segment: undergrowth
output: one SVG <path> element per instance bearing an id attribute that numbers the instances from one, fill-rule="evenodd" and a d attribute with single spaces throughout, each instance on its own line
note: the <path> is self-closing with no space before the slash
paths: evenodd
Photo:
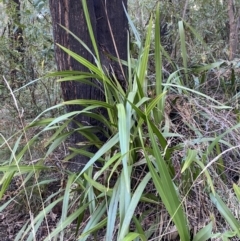
<path id="1" fill-rule="evenodd" d="M 129 48 L 127 62 L 122 61 L 128 70 L 127 79 L 127 90 L 123 89 L 115 76 L 108 75 L 101 64 L 97 47 L 91 54 L 96 57 L 94 65 L 61 45 L 62 50 L 88 68 L 89 73 L 69 71 L 50 73 L 48 77 L 62 76 L 57 82 L 68 81 L 72 78 L 86 81 L 91 77 L 98 79 L 102 84 L 106 101 L 86 100 L 73 100 L 64 102 L 47 109 L 29 123 L 26 124 L 15 96 L 6 79 L 5 80 L 17 111 L 20 130 L 7 140 L 1 133 L 0 149 L 9 151 L 1 161 L 0 198 L 0 213 L 7 212 L 11 217 L 14 207 L 27 215 L 27 221 L 19 226 L 14 240 L 128 240 L 223 240 L 239 240 L 240 236 L 239 210 L 240 190 L 238 185 L 239 133 L 238 90 L 229 98 L 223 98 L 216 90 L 227 91 L 237 85 L 237 72 L 231 67 L 229 87 L 222 84 L 220 71 L 229 69 L 227 61 L 221 61 L 189 67 L 185 39 L 185 28 L 202 41 L 195 31 L 183 21 L 179 21 L 178 29 L 182 68 L 175 64 L 161 45 L 158 6 L 155 22 L 151 17 L 143 40 L 128 15 L 129 23 L 135 39 L 134 58 Z M 99 144 L 97 153 L 88 153 L 84 147 L 75 148 L 69 147 L 68 138 L 72 132 L 67 128 L 73 117 L 80 114 L 90 115 L 104 124 L 107 140 L 104 144 L 92 132 L 87 137 L 84 128 L 80 128 L 76 131 L 85 134 L 90 144 Z M 87 155 L 90 159 L 80 173 L 72 173 L 64 167 L 69 162 L 68 150 L 76 154 Z M 45 114 L 71 104 L 84 105 L 84 110 L 47 118 Z M 166 76 L 161 67 L 167 59 L 173 71 Z M 107 109 L 107 117 L 96 115 L 94 111 L 99 108 Z M 97 46 L 93 34 L 91 25 L 87 25 L 93 46 Z M 41 150 L 41 158 L 33 153 L 39 146 Z M 154 63 L 154 68 L 148 76 L 149 63 Z M 95 168 L 94 162 L 100 162 L 102 166 Z M 89 13 L 85 10 L 85 16 L 89 21 Z M 0 218 L 5 221 L 5 216 Z"/>

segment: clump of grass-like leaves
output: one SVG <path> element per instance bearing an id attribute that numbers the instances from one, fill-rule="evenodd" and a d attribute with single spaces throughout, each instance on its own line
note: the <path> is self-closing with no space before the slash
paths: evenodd
<path id="1" fill-rule="evenodd" d="M 26 129 L 38 126 L 44 127 L 22 149 L 17 150 L 21 136 L 11 151 L 12 155 L 8 162 L 1 166 L 0 171 L 4 173 L 1 178 L 0 199 L 4 195 L 14 177 L 21 176 L 26 198 L 31 196 L 26 189 L 30 180 L 34 179 L 31 188 L 37 187 L 40 196 L 42 208 L 35 214 L 30 206 L 30 219 L 20 230 L 15 240 L 35 240 L 42 224 L 46 222 L 47 234 L 44 240 L 65 240 L 71 236 L 72 240 L 88 240 L 90 235 L 97 240 L 129 240 L 149 240 L 154 239 L 173 240 L 179 236 L 179 240 L 190 241 L 192 232 L 194 241 L 201 241 L 213 238 L 240 237 L 238 221 L 217 192 L 219 187 L 212 175 L 216 169 L 216 173 L 224 172 L 224 163 L 221 156 L 228 151 L 239 148 L 225 139 L 231 133 L 237 132 L 240 124 L 229 127 L 229 123 L 220 131 L 208 136 L 204 136 L 207 124 L 199 129 L 200 121 L 209 122 L 212 116 L 204 109 L 199 108 L 191 102 L 191 95 L 205 100 L 216 111 L 227 111 L 229 107 L 200 92 L 190 88 L 191 72 L 188 68 L 186 49 L 184 45 L 184 22 L 179 22 L 180 41 L 184 68 L 175 70 L 167 79 L 163 79 L 161 68 L 163 56 L 171 60 L 160 44 L 159 21 L 159 10 L 156 11 L 154 49 L 155 71 L 154 96 L 148 96 L 148 87 L 153 84 L 148 82 L 147 73 L 153 27 L 153 20 L 150 19 L 144 44 L 127 13 L 138 51 L 138 57 L 133 60 L 129 49 L 127 61 L 122 61 L 128 70 L 126 77 L 127 87 L 125 91 L 116 78 L 107 74 L 102 66 L 86 6 L 86 1 L 82 1 L 94 51 L 89 50 L 94 57 L 96 63 L 92 63 L 62 46 L 61 48 L 81 64 L 88 68 L 89 72 L 65 71 L 51 74 L 51 76 L 61 76 L 60 81 L 83 81 L 90 84 L 89 78 L 98 79 L 104 88 L 105 101 L 89 100 L 73 100 L 64 102 L 47 110 L 74 104 L 84 106 L 82 110 L 65 114 L 56 118 L 42 119 L 38 116 Z M 67 127 L 75 115 L 89 115 L 103 123 L 107 130 L 105 134 L 109 141 L 98 146 L 98 150 L 95 154 L 87 152 L 84 148 L 70 148 L 76 154 L 87 155 L 90 159 L 80 173 L 72 173 L 66 170 L 60 170 L 65 173 L 64 181 L 59 190 L 44 199 L 41 195 L 41 187 L 52 182 L 40 179 L 43 170 L 57 170 L 57 168 L 43 165 L 47 158 L 56 151 L 60 144 L 71 135 L 73 131 L 67 131 Z M 190 200 L 205 195 L 208 202 L 216 206 L 223 219 L 230 227 L 226 232 L 214 232 L 214 217 L 207 213 L 203 221 L 205 225 L 198 228 L 192 227 L 188 207 L 192 205 Z M 50 131 L 55 133 L 45 143 L 47 150 L 44 157 L 28 165 L 23 164 L 24 155 L 29 150 L 42 134 Z M 53 230 L 49 228 L 49 218 L 55 207 L 60 207 L 59 218 L 55 217 L 56 225 Z M 90 131 L 88 136 L 83 128 L 79 128 L 77 132 L 84 133 L 90 144 L 102 142 Z M 214 63 L 203 67 L 197 71 L 206 71 L 218 67 L 222 63 Z M 107 116 L 96 115 L 94 111 L 99 108 L 107 109 Z M 1 212 L 14 201 L 15 197 L 0 205 Z M 93 165 L 97 160 L 103 164 L 99 169 L 95 170 Z M 234 184 L 234 190 L 239 201 L 240 192 L 238 186 Z M 172 162 L 176 153 L 183 153 L 183 157 Z M 178 104 L 182 96 L 189 101 Z M 213 169 L 213 164 L 219 164 L 219 168 Z M 224 145 L 229 148 L 223 152 Z M 148 221 L 151 213 L 152 222 Z M 83 42 L 79 38 L 79 42 L 85 46 Z M 199 187 L 200 196 L 196 191 Z M 179 129 L 179 123 L 184 129 Z M 143 214 L 138 215 L 138 209 Z M 71 224 L 71 234 L 68 233 Z M 147 210 L 147 205 L 151 210 Z"/>

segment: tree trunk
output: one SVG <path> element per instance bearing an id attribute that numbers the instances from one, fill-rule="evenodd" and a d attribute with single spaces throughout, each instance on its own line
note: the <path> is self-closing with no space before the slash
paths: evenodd
<path id="1" fill-rule="evenodd" d="M 233 60 L 236 57 L 238 44 L 238 37 L 239 21 L 239 17 L 237 18 L 235 17 L 236 11 L 233 0 L 228 0 L 228 8 L 229 24 L 230 28 L 229 41 L 229 60 Z"/>
<path id="2" fill-rule="evenodd" d="M 127 19 L 123 10 L 122 4 L 122 0 L 113 0 L 109 1 L 101 0 L 88 0 L 87 3 L 93 29 L 99 47 L 102 51 L 100 55 L 105 66 L 110 70 L 110 62 L 104 53 L 106 51 L 115 56 L 118 56 L 123 59 L 127 59 Z M 88 61 L 93 62 L 93 58 L 78 41 L 74 38 L 62 28 L 58 25 L 60 24 L 64 26 L 76 35 L 87 44 L 91 50 L 92 46 L 85 19 L 81 1 L 79 0 L 50 0 L 49 2 L 53 25 L 53 31 L 55 43 L 58 43 L 87 59 Z M 94 99 L 103 100 L 104 97 L 100 90 L 88 85 L 73 81 L 63 82 L 61 84 L 64 101 L 75 99 Z M 88 71 L 87 69 L 65 53 L 60 48 L 56 47 L 55 50 L 55 55 L 57 66 L 59 71 L 66 70 L 73 70 Z M 78 171 L 88 162 L 88 158 L 84 156 L 76 156 L 69 167 L 73 171 Z M 80 115 L 75 118 L 75 121 L 84 125 L 97 125 L 98 123 L 86 116 Z M 75 144 L 86 141 L 86 139 L 81 135 L 76 132 L 72 135 L 71 142 Z M 83 109 L 81 106 L 71 105 L 66 109 L 69 112 Z M 87 150 L 95 153 L 98 149 L 94 146 L 92 146 Z M 117 72 L 122 69 L 117 64 L 113 64 Z M 77 128 L 76 124 L 72 123 L 72 127 Z M 127 4 L 127 0 L 124 0 L 125 7 Z M 112 34 L 114 38 L 114 42 L 112 39 Z"/>
<path id="3" fill-rule="evenodd" d="M 106 58 L 103 52 L 106 52 L 112 55 L 121 59 L 126 60 L 127 58 L 127 36 L 128 24 L 126 16 L 123 7 L 123 3 L 127 10 L 127 0 L 99 0 L 94 2 L 94 7 L 96 19 L 96 28 L 97 32 L 96 33 L 97 39 L 99 46 L 102 51 L 102 55 L 101 56 L 103 65 L 107 65 L 110 64 L 113 68 L 116 76 L 123 86 L 125 85 L 125 75 L 123 70 L 119 64 L 115 62 L 111 61 L 106 64 Z M 106 66 L 110 73 L 111 71 L 110 66 Z"/>

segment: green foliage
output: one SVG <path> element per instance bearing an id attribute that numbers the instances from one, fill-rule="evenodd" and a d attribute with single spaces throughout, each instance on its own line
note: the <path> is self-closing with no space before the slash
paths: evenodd
<path id="1" fill-rule="evenodd" d="M 168 168 L 164 160 L 154 137 L 154 134 L 148 122 L 148 128 L 152 144 L 154 157 L 156 158 L 156 166 L 157 172 L 154 168 L 148 157 L 148 153 L 145 153 L 152 178 L 156 188 L 164 204 L 175 224 L 179 233 L 181 240 L 190 240 L 189 232 L 185 216 L 182 209 L 180 201 L 179 201 L 177 193 L 173 184 L 171 178 Z M 159 176 L 158 173 L 156 173 L 159 172 Z"/>
<path id="2" fill-rule="evenodd" d="M 233 231 L 232 236 L 228 236 L 228 237 L 232 237 L 237 236 L 239 239 L 240 235 L 240 222 L 236 219 L 231 211 L 217 194 L 213 195 L 211 194 L 210 196 L 212 201 L 217 208 L 221 214 L 226 220 L 227 222 L 230 226 Z"/>
<path id="3" fill-rule="evenodd" d="M 193 241 L 201 241 L 199 240 L 205 241 L 209 239 L 210 237 L 211 239 L 212 231 L 212 222 L 209 223 L 209 224 L 202 229 L 194 236 Z"/>
<path id="4" fill-rule="evenodd" d="M 188 241 L 192 233 L 194 241 L 199 241 L 222 237 L 223 241 L 230 237 L 239 237 L 239 222 L 224 200 L 223 196 L 219 196 L 218 184 L 227 179 L 213 175 L 225 172 L 224 154 L 239 147 L 230 138 L 236 131 L 238 135 L 239 124 L 227 126 L 223 130 L 208 134 L 208 130 L 204 132 L 200 125 L 210 125 L 211 119 L 218 120 L 210 111 L 220 113 L 231 110 L 229 103 L 224 103 L 201 91 L 201 85 L 207 82 L 206 75 L 221 68 L 224 61 L 202 64 L 191 67 L 193 59 L 186 40 L 189 34 L 197 42 L 204 45 L 199 33 L 183 20 L 175 22 L 178 27 L 176 45 L 180 46 L 178 59 L 173 60 L 162 44 L 161 21 L 160 9 L 166 7 L 166 2 L 157 5 L 155 21 L 149 16 L 146 30 L 143 35 L 126 11 L 134 40 L 128 45 L 128 61 L 117 60 L 127 67 L 128 72 L 126 76 L 127 90 L 123 89 L 115 76 L 110 76 L 102 66 L 87 9 L 86 1 L 82 1 L 93 48 L 93 52 L 79 39 L 67 29 L 91 54 L 96 62 L 92 63 L 62 46 L 58 45 L 64 51 L 87 68 L 89 72 L 67 71 L 48 73 L 46 80 L 60 76 L 58 82 L 71 81 L 78 81 L 103 89 L 106 99 L 102 101 L 81 99 L 63 102 L 50 108 L 53 99 L 50 93 L 50 104 L 40 108 L 46 109 L 18 133 L 8 139 L 1 135 L 0 147 L 5 146 L 10 153 L 0 168 L 0 201 L 4 196 L 15 178 L 20 178 L 22 191 L 9 201 L 1 202 L 0 211 L 4 211 L 15 199 L 22 198 L 32 216 L 26 224 L 22 226 L 15 240 L 35 240 L 42 224 L 47 222 L 47 235 L 44 240 L 67 240 L 70 225 L 75 224 L 76 229 L 70 231 L 75 240 L 87 240 L 91 237 L 99 241 L 99 235 L 103 233 L 105 240 L 130 240 L 171 239 L 167 233 L 174 235 L 172 228 L 176 228 L 176 234 L 181 240 Z M 36 18 L 33 12 L 28 12 L 26 6 L 26 18 L 23 23 L 29 50 L 23 55 L 29 55 L 36 65 L 44 67 L 37 78 L 52 70 L 51 60 L 52 43 L 47 44 L 39 56 L 33 54 L 41 45 L 37 40 L 36 32 L 40 34 L 39 38 L 45 41 L 40 25 L 27 26 L 28 18 Z M 63 143 L 67 141 L 74 131 L 81 133 L 87 140 L 76 148 L 70 147 L 72 154 L 65 157 L 61 164 L 65 164 L 75 155 L 80 154 L 89 157 L 89 161 L 79 173 L 75 174 L 63 168 L 59 169 L 53 164 L 49 165 L 48 160 L 62 149 Z M 226 232 L 216 230 L 216 224 L 208 212 L 203 221 L 205 225 L 193 234 L 188 206 L 188 200 L 203 197 L 216 206 L 226 223 Z M 75 116 L 80 114 L 90 116 L 103 124 L 106 130 L 101 130 L 108 139 L 104 144 L 95 133 L 97 127 L 80 125 L 76 130 L 68 130 L 68 126 Z M 197 105 L 193 106 L 196 112 L 190 112 L 188 118 L 176 124 L 170 114 L 166 113 L 168 109 L 175 110 L 177 116 L 185 113 L 177 109 L 178 100 L 183 96 L 189 99 L 192 95 L 202 108 Z M 59 174 L 57 181 L 62 178 L 64 183 L 58 190 L 46 197 L 42 196 L 47 185 L 57 180 L 49 178 L 50 172 Z M 83 106 L 82 110 L 64 114 L 53 117 L 51 113 L 55 113 L 64 106 L 77 104 Z M 61 212 L 54 228 L 48 228 L 48 217 L 55 207 L 60 207 Z M 32 154 L 41 139 L 44 143 L 44 153 L 42 158 L 33 159 Z M 144 205 L 150 205 L 150 209 L 154 211 L 153 224 L 145 226 L 141 225 L 148 214 Z M 46 14 L 41 21 L 49 17 L 44 7 L 45 1 L 33 1 L 35 9 Z M 172 69 L 171 73 L 165 78 L 163 69 L 166 60 Z M 40 208 L 31 207 L 34 196 L 40 197 Z M 96 153 L 87 152 L 85 146 L 94 145 L 99 149 Z M 24 91 L 35 82 L 33 81 L 16 90 L 13 94 Z M 174 165 L 173 161 L 175 152 L 181 153 L 180 160 L 176 159 L 178 166 Z M 240 198 L 239 186 L 233 186 L 238 202 Z M 156 5 L 147 1 L 139 1 L 139 4 L 148 4 L 152 10 Z M 106 109 L 107 116 L 98 115 L 97 109 Z M 95 86 L 90 79 L 98 79 L 102 86 Z M 93 168 L 96 161 L 103 165 L 97 169 Z M 30 46 L 33 41 L 38 42 L 35 49 Z M 181 133 L 176 128 L 181 125 L 185 128 Z M 191 111 L 192 106 L 188 105 L 182 109 Z M 32 129 L 37 131 L 28 138 L 28 134 Z M 231 84 L 235 85 L 236 78 L 232 75 Z M 176 94 L 173 100 L 169 100 L 169 96 Z M 21 112 L 16 105 L 21 122 Z M 154 55 L 154 67 L 150 66 Z M 222 168 L 214 168 L 215 162 Z M 154 82 L 149 76 L 154 73 Z M 200 120 L 190 119 L 197 116 Z M 172 5 L 169 11 L 175 11 Z M 138 215 L 139 207 L 142 214 Z M 222 151 L 227 146 L 228 150 Z M 191 11 L 195 11 L 192 5 Z M 47 84 L 44 88 L 49 89 Z M 155 92 L 149 94 L 150 90 Z"/>
<path id="5" fill-rule="evenodd" d="M 42 78 L 45 74 L 55 68 L 54 57 L 54 49 L 51 30 L 51 21 L 49 12 L 46 1 L 35 1 L 32 3 L 29 1 L 20 1 L 20 12 L 13 1 L 8 1 L 10 2 L 2 5 L 2 17 L 5 19 L 0 19 L 3 31 L 0 37 L 0 60 L 1 62 L 0 75 L 5 77 L 14 93 L 20 105 L 25 111 L 27 118 L 35 116 L 44 110 L 60 100 L 59 88 L 54 81 L 46 78 Z M 1 107 L 10 106 L 9 110 L 12 115 L 16 117 L 16 111 L 13 104 L 7 87 L 2 78 L 0 79 L 1 93 L 0 97 L 1 101 Z"/>

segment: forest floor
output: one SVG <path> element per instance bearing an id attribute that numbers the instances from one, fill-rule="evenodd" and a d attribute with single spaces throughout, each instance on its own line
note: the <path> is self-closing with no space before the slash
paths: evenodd
<path id="1" fill-rule="evenodd" d="M 27 240 L 29 233 L 25 238 L 21 239 L 24 234 L 21 230 L 29 225 L 41 210 L 45 206 L 52 202 L 56 197 L 49 199 L 49 197 L 55 193 L 63 194 L 65 177 L 63 170 L 61 170 L 61 161 L 66 155 L 66 147 L 55 151 L 44 163 L 44 165 L 53 167 L 50 172 L 46 171 L 41 173 L 41 178 L 37 177 L 37 181 L 50 180 L 49 183 L 38 189 L 35 181 L 35 177 L 31 177 L 32 181 L 32 185 L 23 188 L 24 184 L 21 174 L 13 178 L 11 183 L 0 202 L 0 208 L 9 202 L 9 204 L 2 212 L 0 209 L 0 241 L 12 241 L 19 235 L 20 240 Z M 218 135 L 225 132 L 238 123 L 237 115 L 232 110 L 218 109 L 214 109 L 211 101 L 208 102 L 204 99 L 194 96 L 187 97 L 183 95 L 176 94 L 167 96 L 165 111 L 166 117 L 170 119 L 171 124 L 169 132 L 180 134 L 181 137 L 171 139 L 171 145 L 175 145 L 180 142 L 186 144 L 186 149 L 190 147 L 204 152 L 208 147 L 188 142 L 193 139 L 194 131 L 189 127 L 189 123 L 197 128 L 203 138 L 211 138 L 213 134 Z M 229 230 L 229 226 L 224 220 L 214 206 L 204 190 L 205 179 L 201 179 L 192 186 L 192 191 L 185 200 L 185 208 L 188 215 L 191 231 L 194 234 L 209 222 L 209 216 L 214 216 L 215 220 L 215 231 L 223 232 L 225 230 Z M 229 151 L 224 153 L 228 147 L 222 143 L 221 148 L 223 163 L 225 167 L 223 173 L 218 174 L 214 168 L 209 169 L 215 184 L 215 188 L 220 191 L 221 195 L 233 210 L 236 206 L 235 200 L 232 195 L 232 182 L 239 183 L 239 163 L 240 157 L 235 152 Z M 142 225 L 147 229 L 152 226 L 158 215 L 165 220 L 164 224 L 156 224 L 155 229 L 162 229 L 167 228 L 167 235 L 161 240 L 179 240 L 172 234 L 176 233 L 172 224 L 169 224 L 169 217 L 165 209 L 151 207 L 141 204 L 137 209 L 136 216 L 140 213 L 148 213 L 145 219 L 142 219 Z M 45 217 L 41 225 L 36 234 L 36 241 L 43 241 L 57 226 L 61 217 L 62 208 L 61 203 L 53 208 Z M 11 134 L 22 128 L 16 117 L 12 118 L 7 107 L 0 109 L 0 133 L 4 136 Z M 227 134 L 224 140 L 235 146 L 239 145 L 240 141 L 240 136 L 237 130 L 233 130 Z M 44 142 L 44 136 L 35 147 L 33 155 L 31 159 L 33 161 L 43 156 L 45 151 Z M 180 170 L 179 163 L 186 153 L 184 147 L 183 149 L 173 153 L 172 161 L 175 168 Z M 75 231 L 77 225 L 74 223 L 66 229 L 64 240 L 75 241 Z M 225 102 L 227 97 L 217 89 L 214 93 L 207 94 L 218 101 Z M 0 148 L 1 163 L 5 160 L 10 153 L 9 149 L 6 145 Z M 175 176 L 175 182 L 180 185 L 181 181 L 181 175 Z M 98 241 L 103 240 L 104 233 L 99 233 Z M 29 163 L 29 158 L 27 155 L 24 162 Z M 148 193 L 155 192 L 151 187 Z M 206 90 L 208 93 L 210 84 L 208 84 Z M 220 180 L 219 175 L 226 176 Z M 94 240 L 90 236 L 87 240 Z M 11 142 L 17 141 L 14 137 Z M 35 133 L 29 133 L 31 137 Z M 0 145 L 4 142 L 1 139 Z M 214 159 L 214 156 L 208 158 Z"/>

